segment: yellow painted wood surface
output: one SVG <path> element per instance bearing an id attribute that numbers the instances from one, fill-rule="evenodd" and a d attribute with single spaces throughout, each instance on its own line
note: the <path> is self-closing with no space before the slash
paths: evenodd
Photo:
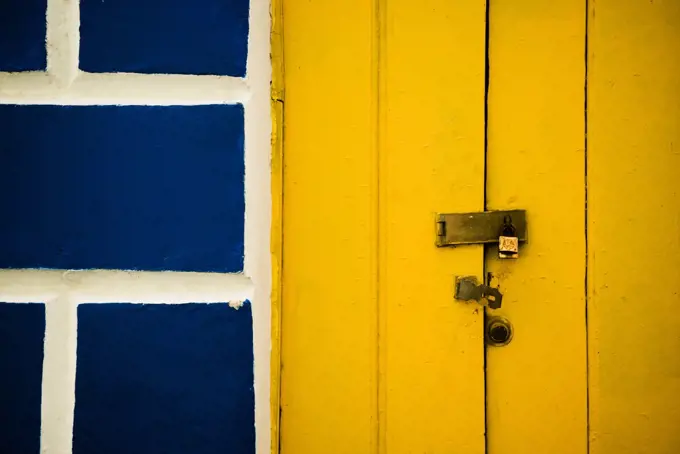
<path id="1" fill-rule="evenodd" d="M 588 192 L 590 399 L 591 454 L 672 454 L 680 452 L 680 245 L 680 31 L 680 2 L 672 0 L 591 0 L 589 15 L 588 130 Z"/>
<path id="2" fill-rule="evenodd" d="M 475 275 L 482 278 L 483 246 L 443 249 L 434 248 L 434 219 L 437 212 L 483 211 L 484 177 L 484 88 L 485 3 L 480 0 L 457 2 L 446 0 L 392 0 L 383 3 L 385 23 L 381 75 L 380 219 L 380 255 L 381 349 L 384 356 L 383 383 L 383 453 L 484 453 L 483 309 L 475 304 L 455 303 L 452 297 L 454 275 Z"/>
<path id="3" fill-rule="evenodd" d="M 497 247 L 487 249 L 487 269 L 494 275 L 493 284 L 499 285 L 504 296 L 502 309 L 488 311 L 488 315 L 504 315 L 514 326 L 513 342 L 504 347 L 487 347 L 487 433 L 489 454 L 549 453 L 554 454 L 585 454 L 587 450 L 587 397 L 585 277 L 585 84 L 585 34 L 586 4 L 580 0 L 496 0 L 490 3 L 487 181 L 487 209 L 527 209 L 529 243 L 521 248 L 518 260 L 499 260 Z"/>
<path id="4" fill-rule="evenodd" d="M 680 3 L 669 0 L 590 0 L 589 5 L 573 0 L 498 0 L 491 4 L 489 39 L 488 153 L 484 156 L 484 3 L 440 0 L 349 2 L 284 0 L 285 107 L 274 103 L 275 119 L 284 114 L 282 303 L 281 452 L 286 454 L 325 453 L 520 453 L 667 454 L 680 452 L 680 354 L 680 295 L 680 147 Z M 482 311 L 475 305 L 453 302 L 454 275 L 483 275 L 482 247 L 434 248 L 434 213 L 484 210 L 485 186 L 487 209 L 527 208 L 530 240 L 516 261 L 499 261 L 493 248 L 487 252 L 486 266 L 505 295 L 503 309 L 488 315 L 504 315 L 514 324 L 515 337 L 508 347 L 483 349 Z"/>
<path id="5" fill-rule="evenodd" d="M 434 219 L 436 211 L 483 210 L 483 176 L 484 4 L 481 0 L 460 6 L 444 0 L 420 2 L 394 1 L 386 8 L 384 3 L 316 1 L 285 1 L 284 51 L 286 96 L 284 110 L 282 384 L 281 445 L 282 453 L 360 453 L 464 450 L 471 453 L 484 453 L 484 421 L 482 311 L 473 305 L 457 305 L 452 302 L 453 274 L 482 274 L 482 247 L 441 251 L 434 248 Z M 465 172 L 450 171 L 465 162 Z"/>
<path id="6" fill-rule="evenodd" d="M 270 5 L 271 25 L 270 34 L 272 77 L 270 92 L 270 100 L 272 123 L 271 154 L 271 182 L 272 204 L 272 218 L 270 247 L 272 268 L 271 317 L 270 396 L 270 454 L 279 454 L 279 440 L 281 373 L 281 318 L 282 312 L 281 299 L 282 283 L 283 213 L 283 113 L 284 91 L 283 40 L 282 0 L 272 0 Z"/>
<path id="7" fill-rule="evenodd" d="M 284 109 L 282 355 L 281 423 L 280 449 L 283 454 L 330 453 L 363 454 L 376 452 L 377 397 L 377 212 L 376 208 L 377 168 L 375 153 L 376 119 L 373 53 L 374 20 L 371 3 L 362 0 L 334 1 L 291 0 L 283 3 L 284 31 L 285 98 Z"/>

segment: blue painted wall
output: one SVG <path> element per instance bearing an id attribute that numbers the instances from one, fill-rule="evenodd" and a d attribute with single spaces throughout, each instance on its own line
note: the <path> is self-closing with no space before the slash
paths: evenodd
<path id="1" fill-rule="evenodd" d="M 0 454 L 38 454 L 40 450 L 41 396 L 43 349 L 45 326 L 45 312 L 43 303 L 20 304 L 0 303 Z"/>
<path id="2" fill-rule="evenodd" d="M 4 220 L 0 224 L 0 268 L 126 269 L 236 272 L 243 268 L 244 204 L 244 156 L 243 107 L 238 105 L 174 107 L 78 107 L 1 105 L 0 110 L 0 211 Z"/>
<path id="3" fill-rule="evenodd" d="M 244 107 L 235 105 L 151 107 L 143 106 L 0 106 L 0 268 L 112 269 L 235 272 L 243 271 L 244 237 Z M 249 302 L 237 311 L 224 303 L 163 305 L 97 303 L 78 306 L 76 398 L 73 444 L 74 454 L 253 454 L 255 450 L 252 313 Z M 242 77 L 246 72 L 249 0 L 80 0 L 80 67 L 83 71 L 228 75 Z M 44 304 L 0 304 L 0 454 L 38 454 L 40 449 L 41 391 L 45 313 Z M 46 0 L 0 0 L 0 72 L 45 70 Z"/>
<path id="4" fill-rule="evenodd" d="M 248 0 L 81 0 L 81 23 L 80 66 L 82 70 L 92 72 L 127 72 L 150 73 L 206 74 L 244 76 L 246 68 L 249 4 Z"/>
<path id="5" fill-rule="evenodd" d="M 75 421 L 73 444 L 73 454 L 252 454 L 255 450 L 252 325 L 250 303 L 236 310 L 223 303 L 207 304 L 157 305 L 123 304 L 85 304 L 78 307 L 78 338 Z"/>
<path id="6" fill-rule="evenodd" d="M 0 0 L 0 71 L 6 72 L 40 70 L 44 70 L 46 66 L 46 53 L 45 46 L 46 24 L 45 16 L 47 0 Z"/>

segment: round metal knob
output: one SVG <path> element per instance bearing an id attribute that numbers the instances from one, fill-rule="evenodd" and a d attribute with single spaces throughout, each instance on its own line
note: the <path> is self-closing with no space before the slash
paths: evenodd
<path id="1" fill-rule="evenodd" d="M 487 320 L 486 329 L 486 341 L 488 345 L 495 346 L 505 346 L 512 340 L 513 334 L 513 329 L 511 324 L 505 317 L 492 316 Z"/>

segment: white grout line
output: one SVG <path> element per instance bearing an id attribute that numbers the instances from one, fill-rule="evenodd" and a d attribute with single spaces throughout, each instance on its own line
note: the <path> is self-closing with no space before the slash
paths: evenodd
<path id="1" fill-rule="evenodd" d="M 114 73 L 87 73 L 78 71 L 69 85 L 64 86 L 58 77 L 45 72 L 0 73 L 0 104 L 79 105 L 194 105 L 246 103 L 249 97 L 249 87 L 243 78 L 220 76 Z"/>
<path id="2" fill-rule="evenodd" d="M 121 302 L 155 304 L 177 304 L 193 302 L 225 302 L 236 304 L 253 298 L 253 285 L 250 279 L 242 274 L 201 273 L 91 270 L 77 271 L 47 270 L 5 270 L 0 270 L 0 301 L 7 302 L 29 303 L 42 302 L 64 297 L 73 303 Z"/>
<path id="3" fill-rule="evenodd" d="M 80 17 L 79 0 L 48 0 L 46 16 L 47 24 L 46 43 L 47 65 L 47 72 L 54 77 L 60 86 L 68 86 L 77 75 L 79 60 L 79 35 Z"/>
<path id="4" fill-rule="evenodd" d="M 70 102 L 74 103 L 121 104 L 177 105 L 226 104 L 243 103 L 247 101 L 249 96 L 249 90 L 244 79 L 235 77 L 219 76 L 177 75 L 153 74 L 105 73 L 101 74 L 81 73 L 73 84 Z"/>
<path id="5" fill-rule="evenodd" d="M 4 73 L 0 72 L 0 104 L 33 104 L 37 101 L 58 97 L 62 90 L 57 87 L 57 81 L 55 77 L 50 75 L 45 72 L 34 72 Z"/>
<path id="6" fill-rule="evenodd" d="M 76 305 L 65 298 L 58 298 L 45 303 L 45 317 L 46 323 L 44 349 L 41 413 L 41 454 L 71 454 L 75 399 L 76 357 L 77 343 L 77 318 Z"/>

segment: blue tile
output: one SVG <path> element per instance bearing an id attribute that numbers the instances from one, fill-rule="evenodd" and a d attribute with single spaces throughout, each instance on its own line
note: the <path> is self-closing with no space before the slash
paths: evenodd
<path id="1" fill-rule="evenodd" d="M 106 0 L 80 0 L 80 33 L 80 67 L 86 72 L 115 72 L 209 74 L 237 76 L 244 76 L 246 67 L 249 5 L 248 0 Z"/>
<path id="2" fill-rule="evenodd" d="M 20 304 L 0 303 L 0 453 L 15 454 L 38 454 L 40 450 L 41 404 L 41 391 L 45 321 L 44 305 L 36 303 Z"/>
<path id="3" fill-rule="evenodd" d="M 100 106 L 81 107 L 0 105 L 0 210 L 3 220 L 0 224 L 0 268 L 125 269 L 235 272 L 243 268 L 244 191 L 243 106 L 133 107 Z"/>
<path id="4" fill-rule="evenodd" d="M 78 337 L 75 416 L 73 442 L 73 454 L 147 454 L 152 453 L 175 454 L 251 454 L 255 451 L 252 330 L 250 303 L 236 310 L 223 303 L 210 304 L 156 305 L 124 304 L 85 304 L 78 307 Z"/>
<path id="5" fill-rule="evenodd" d="M 45 70 L 46 66 L 46 51 L 45 47 L 46 25 L 46 6 L 47 0 L 0 0 L 0 71 L 12 72 L 17 71 Z"/>

